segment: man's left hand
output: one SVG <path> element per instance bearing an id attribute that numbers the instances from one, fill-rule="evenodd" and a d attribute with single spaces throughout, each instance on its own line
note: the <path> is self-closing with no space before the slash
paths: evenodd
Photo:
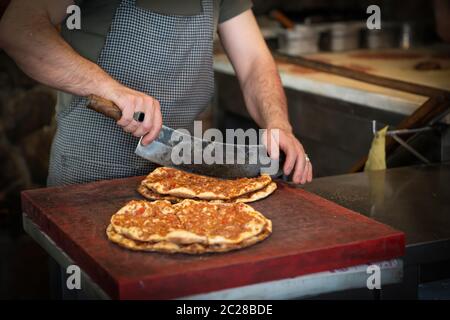
<path id="1" fill-rule="evenodd" d="M 273 159 L 279 159 L 279 150 L 281 150 L 285 153 L 286 157 L 283 169 L 283 173 L 286 175 L 293 173 L 292 178 L 293 182 L 297 184 L 304 184 L 312 181 L 313 173 L 312 165 L 301 143 L 294 135 L 291 130 L 277 129 L 268 129 L 264 137 L 263 142 L 267 149 L 270 157 Z M 270 140 L 266 138 L 270 136 Z"/>

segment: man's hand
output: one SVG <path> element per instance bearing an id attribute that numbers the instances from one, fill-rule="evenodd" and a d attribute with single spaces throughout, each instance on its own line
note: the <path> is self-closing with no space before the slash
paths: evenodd
<path id="1" fill-rule="evenodd" d="M 107 99 L 112 101 L 122 110 L 122 118 L 116 123 L 123 128 L 123 130 L 132 134 L 136 137 L 144 137 L 141 142 L 144 146 L 153 141 L 159 134 L 162 124 L 162 117 L 160 107 L 158 100 L 141 92 L 133 90 L 117 83 L 117 85 L 109 88 L 107 93 L 102 95 Z M 144 122 L 139 122 L 133 118 L 134 112 L 143 112 L 145 115 Z"/>
<path id="2" fill-rule="evenodd" d="M 294 135 L 291 130 L 283 129 L 268 129 L 263 137 L 263 142 L 267 149 L 270 157 L 273 159 L 279 159 L 279 150 L 281 150 L 285 153 L 286 157 L 283 169 L 283 173 L 286 175 L 293 173 L 292 178 L 293 182 L 297 184 L 299 183 L 304 184 L 312 181 L 313 173 L 312 165 L 307 156 L 302 145 Z"/>
<path id="3" fill-rule="evenodd" d="M 32 78 L 48 86 L 80 96 L 97 95 L 114 102 L 121 109 L 123 116 L 117 123 L 126 131 L 138 137 L 145 136 L 141 142 L 148 145 L 159 133 L 162 124 L 159 102 L 155 99 L 145 94 L 125 87 L 116 81 L 96 64 L 82 57 L 62 38 L 56 27 L 66 16 L 67 5 L 74 4 L 74 0 L 16 0 L 11 2 L 0 22 L 0 47 L 15 60 L 19 67 Z M 140 123 L 133 119 L 133 113 L 138 111 L 146 113 L 144 121 Z"/>

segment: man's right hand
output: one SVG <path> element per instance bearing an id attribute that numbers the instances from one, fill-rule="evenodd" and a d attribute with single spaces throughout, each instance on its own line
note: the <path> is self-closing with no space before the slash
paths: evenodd
<path id="1" fill-rule="evenodd" d="M 122 118 L 117 123 L 125 131 L 132 134 L 137 137 L 143 137 L 141 144 L 146 145 L 153 141 L 159 134 L 162 124 L 162 118 L 159 101 L 152 97 L 141 92 L 133 90 L 119 84 L 116 86 L 108 88 L 108 93 L 102 95 L 113 102 L 122 110 Z M 133 119 L 134 112 L 142 112 L 146 114 L 143 122 L 139 122 Z"/>
<path id="2" fill-rule="evenodd" d="M 159 102 L 155 99 L 143 93 L 125 87 L 113 79 L 99 66 L 79 55 L 62 37 L 55 26 L 62 23 L 67 15 L 66 11 L 68 6 L 75 2 L 71 0 L 12 0 L 0 22 L 0 47 L 13 58 L 21 69 L 35 80 L 51 87 L 80 96 L 97 95 L 114 102 L 121 109 L 123 116 L 117 123 L 126 131 L 138 137 L 144 136 L 141 143 L 148 144 L 157 137 L 162 125 L 162 120 Z M 133 114 L 140 111 L 145 113 L 144 121 L 140 123 L 133 119 Z"/>

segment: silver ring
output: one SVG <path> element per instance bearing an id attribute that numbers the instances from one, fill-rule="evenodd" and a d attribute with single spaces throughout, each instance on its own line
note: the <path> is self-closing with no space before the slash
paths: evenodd
<path id="1" fill-rule="evenodd" d="M 138 122 L 143 122 L 145 118 L 145 113 L 143 112 L 135 112 L 133 115 L 133 119 L 137 121 Z"/>
<path id="2" fill-rule="evenodd" d="M 306 162 L 310 162 L 310 159 L 306 153 L 305 154 L 305 158 Z"/>

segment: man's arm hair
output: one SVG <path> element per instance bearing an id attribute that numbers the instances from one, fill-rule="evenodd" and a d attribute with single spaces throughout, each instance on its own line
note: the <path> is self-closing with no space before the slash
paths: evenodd
<path id="1" fill-rule="evenodd" d="M 248 10 L 243 13 L 219 25 L 219 35 L 224 48 L 234 68 L 242 90 L 247 108 L 250 114 L 260 127 L 267 128 L 275 128 L 284 129 L 288 131 L 292 130 L 288 120 L 287 103 L 283 87 L 273 58 L 264 40 L 251 10 Z"/>
<path id="2" fill-rule="evenodd" d="M 56 26 L 62 22 L 66 16 L 67 7 L 72 4 L 74 0 L 12 0 L 0 21 L 0 46 L 8 55 L 12 57 L 20 68 L 32 78 L 42 83 L 60 90 L 83 96 L 90 94 L 102 95 L 108 86 L 116 82 L 94 63 L 80 56 L 60 35 Z"/>

